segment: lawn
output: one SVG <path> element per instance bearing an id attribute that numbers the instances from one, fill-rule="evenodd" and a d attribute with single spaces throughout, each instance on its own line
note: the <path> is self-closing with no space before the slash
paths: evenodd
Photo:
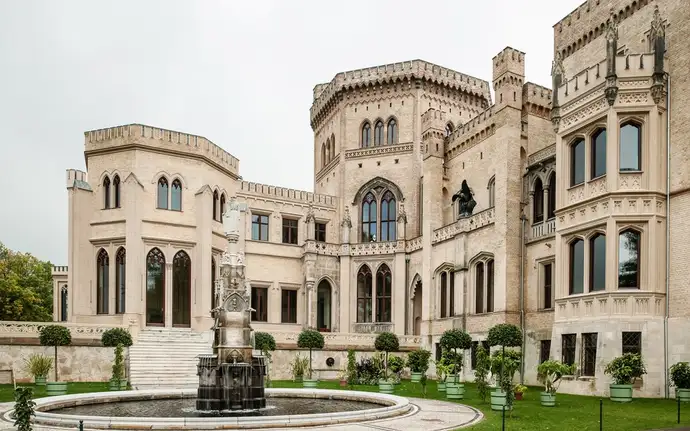
<path id="1" fill-rule="evenodd" d="M 599 431 L 599 398 L 561 394 L 557 394 L 557 406 L 552 408 L 541 407 L 539 401 L 539 392 L 541 388 L 531 386 L 521 402 L 516 400 L 512 417 L 506 414 L 506 430 L 515 431 L 556 430 L 561 431 Z M 605 398 L 603 403 L 604 419 L 604 431 L 642 431 L 690 426 L 690 404 L 681 404 L 681 425 L 676 424 L 676 400 L 650 399 L 635 399 L 631 404 L 616 404 Z M 473 431 L 495 431 L 501 429 L 501 413 L 491 411 L 489 403 L 482 403 L 473 384 L 466 384 L 465 399 L 460 402 L 480 409 L 485 415 L 485 419 L 479 424 L 469 429 Z M 80 393 L 108 391 L 108 382 L 97 383 L 69 383 L 68 393 Z M 425 398 L 420 384 L 404 381 L 394 389 L 396 395 L 411 397 Z M 0 385 L 0 402 L 13 401 L 13 385 Z M 445 393 L 437 392 L 435 382 L 430 381 L 427 390 L 426 398 L 445 400 Z M 301 387 L 301 385 L 290 381 L 273 381 L 273 387 Z M 319 384 L 320 389 L 340 389 L 338 382 L 324 381 Z M 353 390 L 370 391 L 378 391 L 378 386 L 354 386 Z M 35 397 L 45 397 L 45 387 L 34 387 Z"/>

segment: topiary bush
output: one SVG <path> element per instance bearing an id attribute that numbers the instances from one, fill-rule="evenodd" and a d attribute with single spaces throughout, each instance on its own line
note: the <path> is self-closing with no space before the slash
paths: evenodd
<path id="1" fill-rule="evenodd" d="M 103 332 L 101 339 L 101 341 L 104 347 L 117 347 L 119 344 L 126 348 L 130 347 L 133 343 L 132 337 L 130 333 L 126 330 L 122 328 L 112 328 Z"/>
<path id="2" fill-rule="evenodd" d="M 313 372 L 312 365 L 312 349 L 322 349 L 325 343 L 323 335 L 319 332 L 315 330 L 309 329 L 304 329 L 299 335 L 297 344 L 299 348 L 304 348 L 309 349 L 309 378 L 311 381 Z"/>
<path id="3" fill-rule="evenodd" d="M 356 353 L 354 349 L 349 349 L 347 356 L 347 381 L 350 386 L 357 384 L 357 376 L 358 378 L 357 372 Z"/>
<path id="4" fill-rule="evenodd" d="M 615 358 L 606 366 L 604 373 L 612 376 L 615 384 L 620 385 L 629 385 L 634 383 L 637 378 L 641 378 L 647 372 L 643 360 L 639 354 L 627 353 L 623 355 Z"/>
<path id="5" fill-rule="evenodd" d="M 271 352 L 276 351 L 276 344 L 275 339 L 270 333 L 262 332 L 256 332 L 254 335 L 255 350 L 256 349 L 260 350 L 267 360 L 266 364 L 267 368 L 265 377 L 267 386 L 271 386 L 270 372 L 269 368 L 271 363 Z"/>
<path id="6" fill-rule="evenodd" d="M 490 328 L 487 338 L 487 340 L 490 346 L 515 347 L 521 346 L 522 342 L 522 332 L 517 326 L 510 324 L 499 324 Z"/>
<path id="7" fill-rule="evenodd" d="M 456 350 L 465 350 L 470 349 L 472 345 L 472 337 L 467 333 L 459 329 L 452 329 L 444 332 L 441 337 L 440 341 L 440 345 L 444 351 L 453 352 L 453 354 L 448 356 L 449 361 L 452 366 L 451 371 L 454 375 L 457 382 L 457 377 L 462 368 L 463 355 Z"/>
<path id="8" fill-rule="evenodd" d="M 429 362 L 431 355 L 431 351 L 423 349 L 419 349 L 408 353 L 408 358 L 407 362 L 411 372 L 425 374 L 429 367 Z"/>
<path id="9" fill-rule="evenodd" d="M 502 351 L 500 355 L 494 354 L 498 359 L 492 360 L 492 373 L 498 367 L 499 378 L 498 382 L 501 388 L 506 394 L 506 406 L 511 408 L 514 400 L 514 392 L 512 386 L 512 377 L 522 361 L 522 354 L 517 359 L 517 364 L 515 369 L 513 369 L 515 357 L 509 352 L 504 351 L 506 347 L 518 347 L 522 345 L 522 333 L 519 327 L 512 324 L 504 324 L 494 325 L 488 332 L 487 341 L 490 346 L 502 346 Z M 505 369 L 507 365 L 510 369 Z"/>
<path id="10" fill-rule="evenodd" d="M 388 379 L 388 356 L 389 352 L 395 352 L 399 350 L 399 342 L 398 337 L 394 334 L 390 332 L 383 332 L 376 337 L 375 342 L 375 346 L 376 350 L 381 351 L 385 353 L 384 368 L 384 378 Z"/>
<path id="11" fill-rule="evenodd" d="M 675 387 L 679 389 L 690 389 L 690 364 L 687 362 L 680 362 L 671 366 L 669 372 L 670 370 L 671 379 Z"/>
<path id="12" fill-rule="evenodd" d="M 57 348 L 60 346 L 66 346 L 71 344 L 71 334 L 69 329 L 60 325 L 47 325 L 40 330 L 39 341 L 42 346 L 50 346 L 54 347 L 55 382 L 58 382 L 58 371 Z"/>

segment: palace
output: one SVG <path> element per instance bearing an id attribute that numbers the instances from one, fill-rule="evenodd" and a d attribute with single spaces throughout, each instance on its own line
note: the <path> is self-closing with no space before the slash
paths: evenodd
<path id="1" fill-rule="evenodd" d="M 668 386 L 666 369 L 674 362 L 690 359 L 690 347 L 684 337 L 690 330 L 690 289 L 683 273 L 688 261 L 690 194 L 690 86 L 689 9 L 683 0 L 588 0 L 554 26 L 553 82 L 550 89 L 525 80 L 526 54 L 509 46 L 494 56 L 491 82 L 418 59 L 344 72 L 314 87 L 310 118 L 313 131 L 314 193 L 245 181 L 240 178 L 239 160 L 205 137 L 135 123 L 85 132 L 85 157 L 89 173 L 68 169 L 69 228 L 68 265 L 54 270 L 55 321 L 129 325 L 137 339 L 130 351 L 132 385 L 153 385 L 195 374 L 195 360 L 185 363 L 181 355 L 194 356 L 210 349 L 214 287 L 226 241 L 222 218 L 228 204 L 247 204 L 240 239 L 250 281 L 253 329 L 273 333 L 279 345 L 272 373 L 287 378 L 297 333 L 306 326 L 326 332 L 326 349 L 317 356 L 318 368 L 327 376 L 326 356 L 335 358 L 335 369 L 345 368 L 345 349 L 372 350 L 374 334 L 389 330 L 399 335 L 404 350 L 422 346 L 437 354 L 440 335 L 450 328 L 463 328 L 480 344 L 491 326 L 505 322 L 520 326 L 524 334 L 524 381 L 536 385 L 536 365 L 550 357 L 579 365 L 577 374 L 567 378 L 560 389 L 570 393 L 606 394 L 610 380 L 603 372 L 608 361 L 625 352 L 641 352 L 649 371 L 637 389 L 646 396 L 665 396 Z M 465 355 L 464 377 L 472 381 L 475 349 Z"/>

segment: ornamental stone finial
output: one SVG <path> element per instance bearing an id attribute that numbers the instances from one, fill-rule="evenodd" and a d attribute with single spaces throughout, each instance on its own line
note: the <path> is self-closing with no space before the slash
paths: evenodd
<path id="1" fill-rule="evenodd" d="M 346 207 L 344 212 L 343 219 L 341 223 L 341 227 L 352 228 L 351 218 L 350 215 L 349 208 Z"/>
<path id="2" fill-rule="evenodd" d="M 314 210 L 313 205 L 314 204 L 310 203 L 305 217 L 305 223 L 308 223 L 316 221 L 315 220 L 315 214 Z"/>

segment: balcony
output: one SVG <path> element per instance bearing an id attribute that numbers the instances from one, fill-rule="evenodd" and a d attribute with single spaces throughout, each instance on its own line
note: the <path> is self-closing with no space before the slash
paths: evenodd
<path id="1" fill-rule="evenodd" d="M 378 322 L 374 323 L 353 323 L 352 328 L 354 333 L 370 334 L 388 332 L 393 332 L 394 327 L 393 323 L 385 323 Z"/>
<path id="2" fill-rule="evenodd" d="M 608 320 L 614 318 L 639 318 L 646 319 L 663 317 L 665 311 L 664 294 L 655 292 L 634 290 L 617 290 L 575 295 L 555 300 L 555 322 L 564 322 L 585 319 L 593 319 Z"/>
<path id="3" fill-rule="evenodd" d="M 529 240 L 534 240 L 555 235 L 556 226 L 554 217 L 543 222 L 539 222 L 532 225 Z"/>

